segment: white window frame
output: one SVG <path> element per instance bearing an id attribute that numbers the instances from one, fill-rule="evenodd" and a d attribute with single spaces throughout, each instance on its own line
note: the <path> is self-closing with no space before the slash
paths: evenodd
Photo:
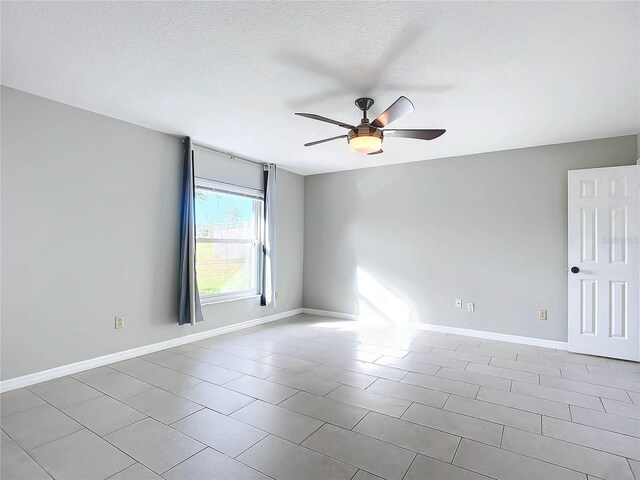
<path id="1" fill-rule="evenodd" d="M 263 243 L 262 234 L 263 230 L 262 225 L 262 207 L 264 200 L 264 196 L 263 191 L 259 190 L 211 180 L 199 177 L 195 177 L 195 187 L 209 190 L 225 194 L 235 195 L 253 199 L 256 203 L 256 225 L 257 239 L 208 239 L 196 238 L 196 242 L 205 243 L 250 243 L 254 245 L 256 262 L 253 266 L 253 272 L 256 288 L 236 292 L 200 295 L 201 304 L 207 304 L 242 299 L 259 297 L 261 294 L 260 284 L 262 271 L 262 253 Z"/>

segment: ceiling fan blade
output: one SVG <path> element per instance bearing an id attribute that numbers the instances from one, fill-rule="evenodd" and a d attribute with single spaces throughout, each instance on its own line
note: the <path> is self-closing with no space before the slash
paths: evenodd
<path id="1" fill-rule="evenodd" d="M 343 138 L 347 138 L 347 135 L 338 135 L 340 136 L 336 136 L 316 141 L 304 144 L 305 147 L 312 146 L 323 143 Z"/>
<path id="2" fill-rule="evenodd" d="M 383 153 L 383 150 L 381 149 L 379 150 L 378 151 L 367 154 L 368 155 L 375 155 Z"/>
<path id="3" fill-rule="evenodd" d="M 444 129 L 391 129 L 387 130 L 383 130 L 384 137 L 394 137 L 409 138 L 427 140 L 432 140 L 444 134 L 447 131 Z"/>
<path id="4" fill-rule="evenodd" d="M 410 100 L 403 96 L 401 96 L 392 104 L 371 123 L 372 126 L 380 128 L 384 127 L 396 120 L 414 111 L 414 106 Z"/>
<path id="5" fill-rule="evenodd" d="M 306 113 L 294 113 L 296 115 L 316 120 L 337 125 L 344 128 L 351 129 L 355 129 L 355 126 L 342 122 L 341 122 L 324 117 L 318 115 Z"/>

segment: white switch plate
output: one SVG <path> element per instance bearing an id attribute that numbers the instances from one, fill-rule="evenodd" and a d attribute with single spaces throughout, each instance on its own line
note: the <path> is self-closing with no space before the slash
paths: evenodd
<path id="1" fill-rule="evenodd" d="M 546 321 L 548 318 L 546 309 L 539 309 L 538 315 L 538 319 L 541 320 Z"/>
<path id="2" fill-rule="evenodd" d="M 124 328 L 124 316 L 116 316 L 115 319 L 115 329 L 120 329 Z"/>
<path id="3" fill-rule="evenodd" d="M 473 302 L 469 302 L 468 304 L 467 302 L 467 311 L 470 312 L 474 312 L 475 310 L 475 306 Z"/>
<path id="4" fill-rule="evenodd" d="M 462 308 L 463 304 L 462 306 L 462 299 L 455 299 L 455 307 L 458 308 Z"/>

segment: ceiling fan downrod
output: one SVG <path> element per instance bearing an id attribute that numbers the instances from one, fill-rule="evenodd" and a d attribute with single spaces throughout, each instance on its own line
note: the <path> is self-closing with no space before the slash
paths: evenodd
<path id="1" fill-rule="evenodd" d="M 369 123 L 369 119 L 367 117 L 367 113 L 369 109 L 373 106 L 374 100 L 370 98 L 366 97 L 362 97 L 355 100 L 356 106 L 363 112 L 363 116 L 362 123 Z"/>

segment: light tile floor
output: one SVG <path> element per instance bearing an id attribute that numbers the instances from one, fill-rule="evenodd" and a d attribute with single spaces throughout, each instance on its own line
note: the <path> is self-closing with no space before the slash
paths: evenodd
<path id="1" fill-rule="evenodd" d="M 640 479 L 640 364 L 517 344 L 304 315 L 204 340 L 2 394 L 1 399 L 1 479 L 91 479 L 261 479 L 322 480 L 523 479 Z"/>

